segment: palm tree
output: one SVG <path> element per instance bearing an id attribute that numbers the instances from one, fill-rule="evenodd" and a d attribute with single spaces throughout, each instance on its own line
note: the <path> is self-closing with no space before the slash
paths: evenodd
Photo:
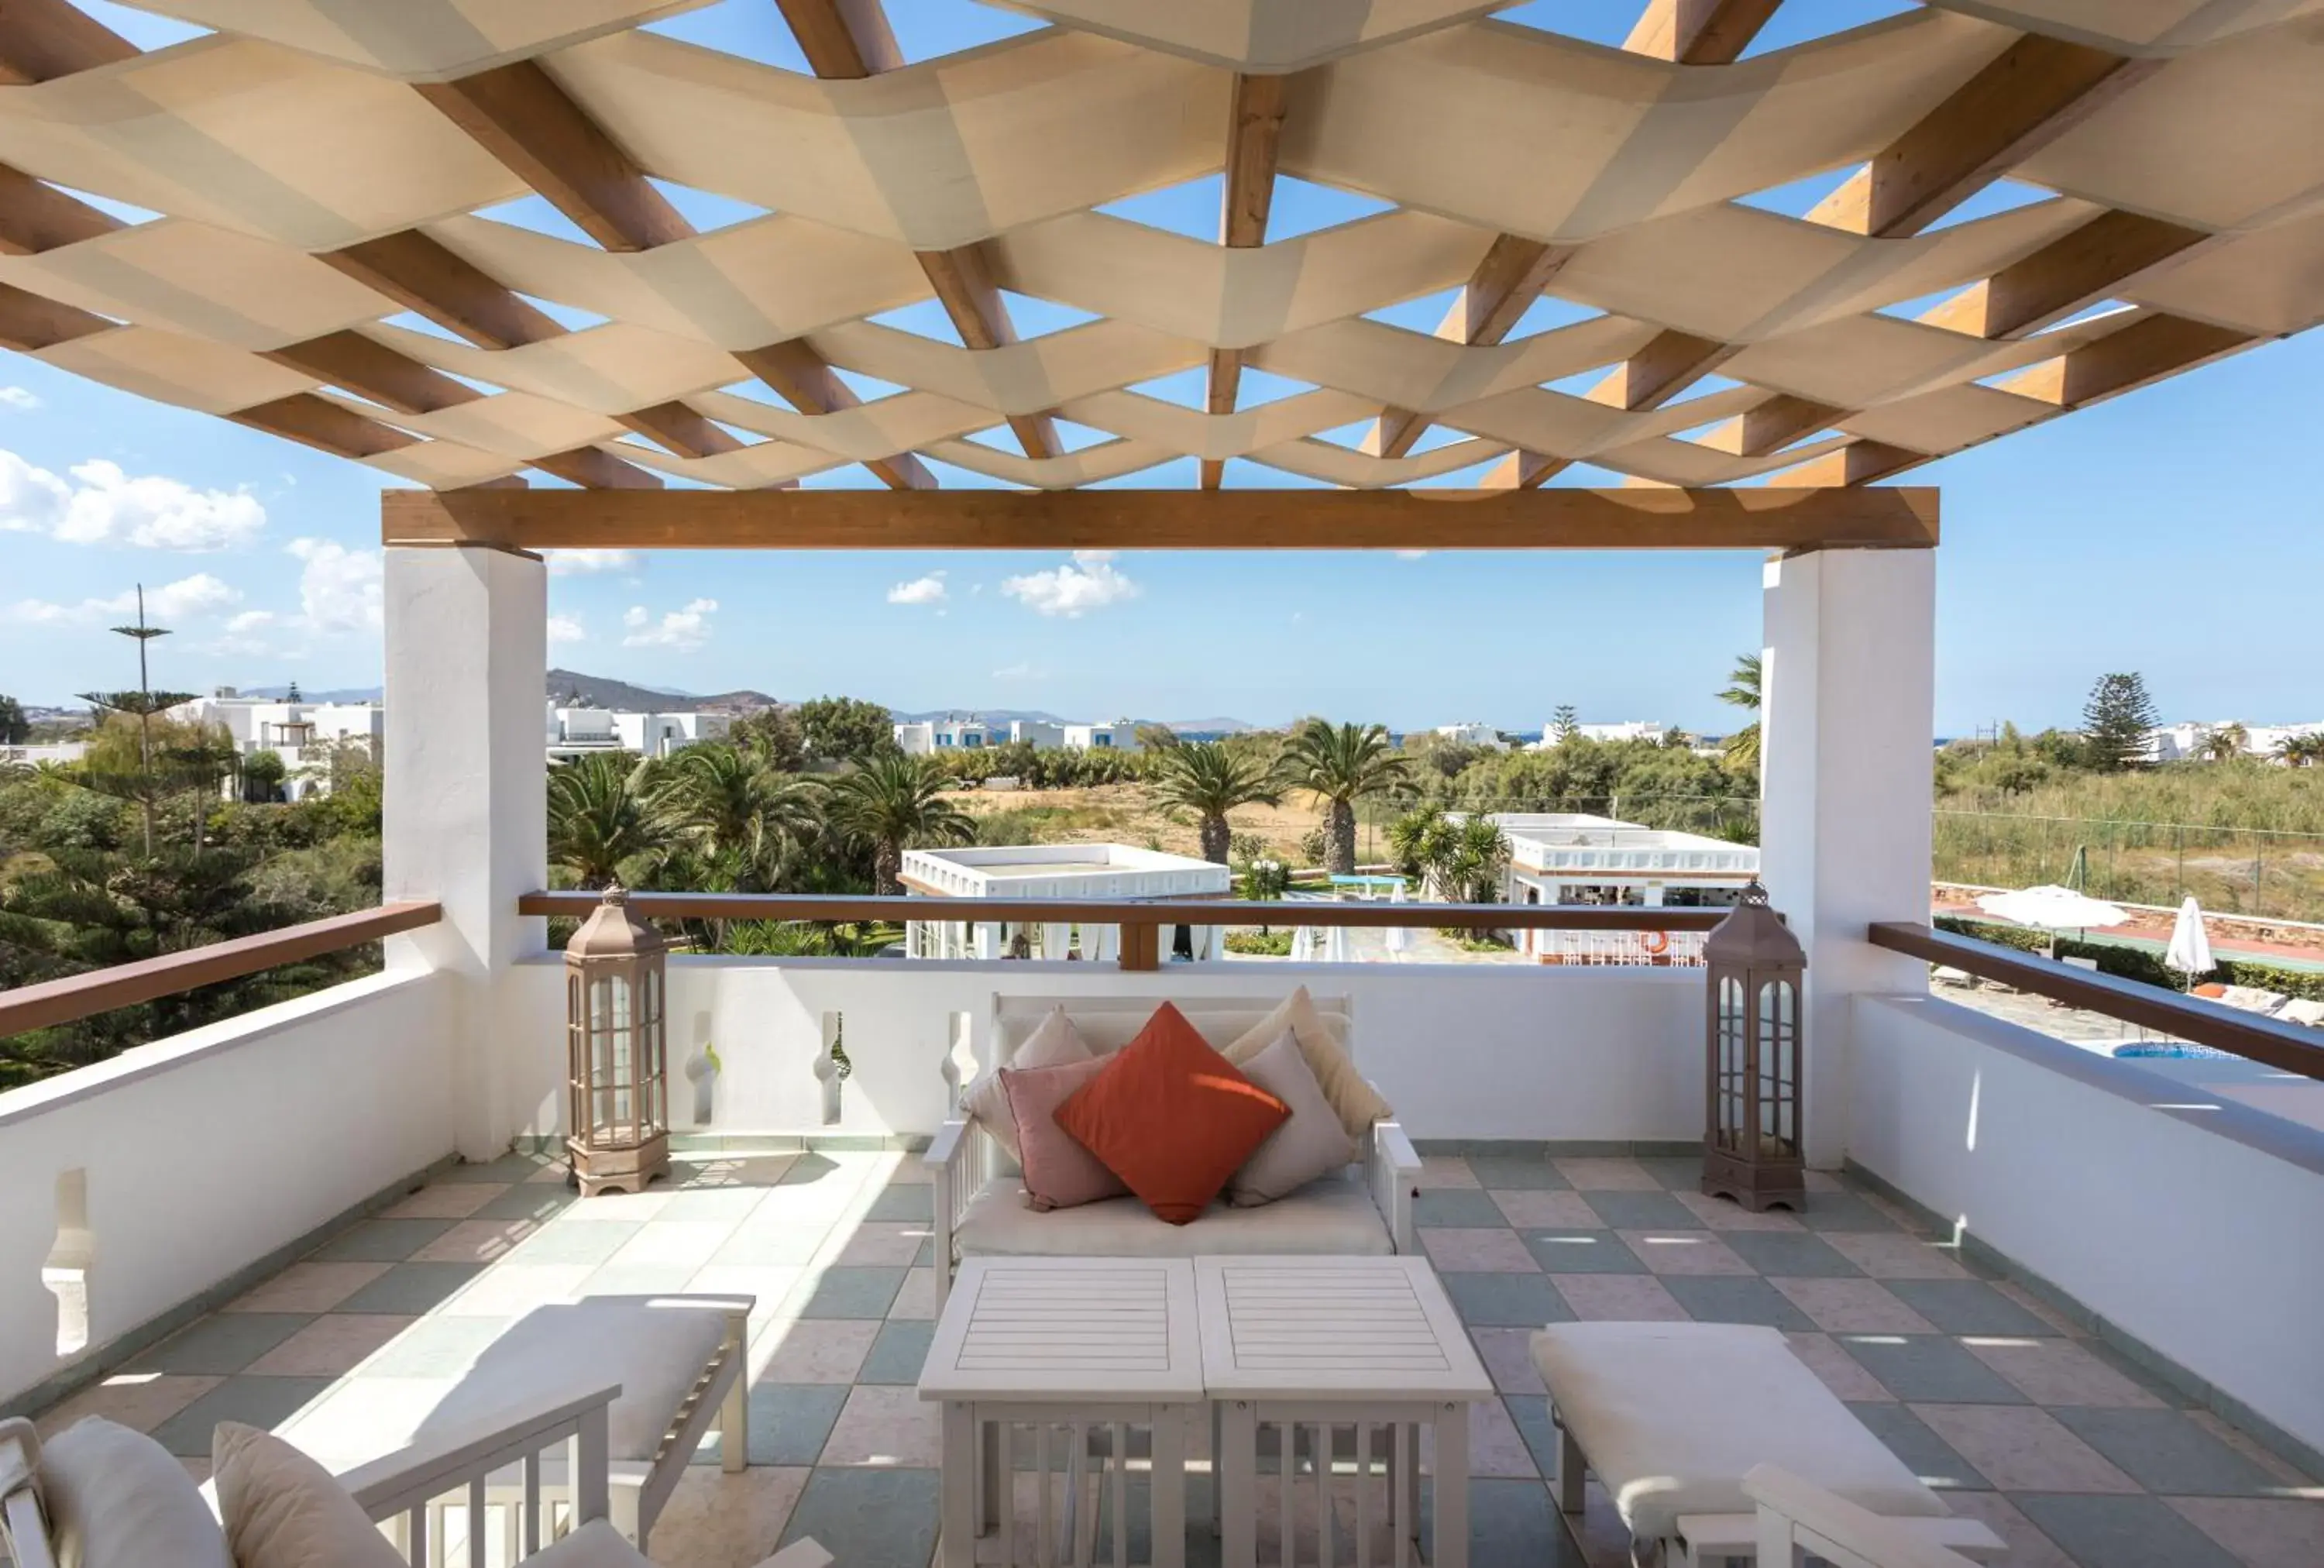
<path id="1" fill-rule="evenodd" d="M 1228 813 L 1248 804 L 1274 804 L 1280 797 L 1263 764 L 1246 749 L 1231 750 L 1217 741 L 1176 743 L 1159 752 L 1153 787 L 1157 800 L 1167 806 L 1183 807 L 1200 815 L 1200 850 L 1204 860 L 1223 864 L 1229 862 L 1231 835 Z"/>
<path id="2" fill-rule="evenodd" d="M 1763 655 L 1753 653 L 1738 657 L 1727 687 L 1718 694 L 1719 700 L 1757 715 L 1763 703 Z M 1724 760 L 1732 770 L 1738 772 L 1756 772 L 1760 760 L 1760 726 L 1755 715 L 1753 722 L 1728 737 L 1723 746 Z"/>
<path id="3" fill-rule="evenodd" d="M 829 799 L 832 819 L 854 838 L 873 847 L 876 892 L 886 897 L 901 893 L 900 864 L 903 849 L 918 844 L 967 844 L 975 840 L 973 819 L 944 797 L 945 776 L 930 759 L 895 753 L 872 755 L 839 780 Z"/>
<path id="4" fill-rule="evenodd" d="M 1509 843 L 1499 826 L 1483 814 L 1471 813 L 1456 820 L 1437 807 L 1424 807 L 1400 818 L 1390 827 L 1390 842 L 1400 872 L 1420 880 L 1423 890 L 1449 902 L 1473 903 L 1499 902 L 1510 852 Z"/>
<path id="5" fill-rule="evenodd" d="M 621 862 L 651 846 L 653 835 L 642 785 L 649 764 L 628 752 L 586 755 L 551 770 L 548 786 L 549 847 L 550 862 L 572 872 L 584 888 L 600 889 L 616 879 Z"/>
<path id="6" fill-rule="evenodd" d="M 2324 732 L 2312 732 L 2307 733 L 2286 736 L 2277 743 L 2273 755 L 2278 761 L 2292 767 L 2310 767 L 2324 761 Z"/>
<path id="7" fill-rule="evenodd" d="M 2248 742 L 2248 733 L 2245 725 L 2238 722 L 2232 722 L 2207 732 L 2201 742 L 2199 753 L 2208 760 L 2214 761 L 2233 761 L 2242 755 Z"/>
<path id="8" fill-rule="evenodd" d="M 1356 801 L 1406 779 L 1410 761 L 1391 748 L 1384 725 L 1333 724 L 1312 718 L 1287 741 L 1278 763 L 1278 779 L 1285 787 L 1305 789 L 1327 803 L 1326 869 L 1333 875 L 1352 874 L 1355 866 Z"/>
<path id="9" fill-rule="evenodd" d="M 780 881 L 788 852 L 817 832 L 823 793 L 817 787 L 768 766 L 754 749 L 706 742 L 684 749 L 672 759 L 650 804 L 654 827 L 687 842 L 706 857 L 732 861 L 737 891 L 772 891 Z"/>

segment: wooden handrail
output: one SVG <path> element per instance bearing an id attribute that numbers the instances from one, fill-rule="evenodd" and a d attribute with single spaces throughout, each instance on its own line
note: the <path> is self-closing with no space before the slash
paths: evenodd
<path id="1" fill-rule="evenodd" d="M 0 1038 L 63 1023 L 337 952 L 436 923 L 442 918 L 442 905 L 432 901 L 405 901 L 385 905 L 0 992 Z"/>
<path id="2" fill-rule="evenodd" d="M 2077 969 L 2007 947 L 1941 931 L 1916 921 L 1872 924 L 1868 936 L 1874 945 L 1963 972 L 2310 1078 L 2324 1079 L 2324 1044 L 2316 1032 L 2119 977 Z"/>
<path id="3" fill-rule="evenodd" d="M 946 899 L 939 898 L 631 891 L 629 907 L 648 918 L 868 922 L 937 921 L 1315 927 L 1708 931 L 1729 912 L 1720 908 L 1297 901 L 1018 899 Z M 584 918 L 599 904 L 597 892 L 579 890 L 531 891 L 518 899 L 521 915 Z"/>

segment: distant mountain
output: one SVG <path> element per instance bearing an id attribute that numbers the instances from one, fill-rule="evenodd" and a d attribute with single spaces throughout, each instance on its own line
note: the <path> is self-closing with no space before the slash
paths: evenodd
<path id="1" fill-rule="evenodd" d="M 635 712 L 667 711 L 679 706 L 689 711 L 747 712 L 777 706 L 779 700 L 757 690 L 744 689 L 700 696 L 669 688 L 651 687 L 561 669 L 549 669 L 545 683 L 546 695 L 567 705 Z"/>
<path id="2" fill-rule="evenodd" d="M 1212 717 L 1167 722 L 1168 727 L 1181 735 L 1225 735 L 1250 733 L 1264 727 L 1230 717 Z"/>

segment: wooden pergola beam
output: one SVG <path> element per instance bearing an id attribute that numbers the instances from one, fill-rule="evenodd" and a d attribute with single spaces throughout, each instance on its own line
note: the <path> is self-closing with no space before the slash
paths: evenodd
<path id="1" fill-rule="evenodd" d="M 681 492 L 664 492 L 660 476 L 595 447 L 585 447 L 532 459 L 530 466 L 583 487 L 583 492 L 685 493 Z M 503 494 L 521 493 L 513 490 L 493 493 Z M 555 493 L 527 491 L 521 493 Z"/>
<path id="2" fill-rule="evenodd" d="M 879 0 L 777 0 L 778 7 L 816 77 L 832 79 L 858 79 L 901 67 L 904 61 Z"/>
<path id="3" fill-rule="evenodd" d="M 861 400 L 834 372 L 829 364 L 802 337 L 752 349 L 733 351 L 736 358 L 801 414 L 815 416 L 861 407 Z M 935 478 L 913 453 L 906 452 L 887 458 L 865 459 L 864 466 L 892 490 L 935 488 Z"/>
<path id="4" fill-rule="evenodd" d="M 1860 487 L 1873 486 L 1878 481 L 1934 460 L 1931 455 L 1869 439 L 1860 438 L 1788 472 L 1784 477 L 1796 484 Z M 1878 490 L 1866 489 L 1863 493 L 1878 493 Z"/>
<path id="5" fill-rule="evenodd" d="M 107 318 L 9 285 L 0 283 L 0 346 L 27 354 L 108 329 L 115 324 Z"/>
<path id="6" fill-rule="evenodd" d="M 361 459 L 416 444 L 420 438 L 312 393 L 301 392 L 233 412 L 226 417 L 239 424 L 344 457 Z"/>
<path id="7" fill-rule="evenodd" d="M 1938 541 L 1939 497 L 1933 488 L 1508 488 L 1484 490 L 1268 491 L 1083 490 L 1055 492 L 945 490 L 899 496 L 875 491 L 386 491 L 382 497 L 383 541 L 388 545 L 475 543 L 524 549 L 1712 549 L 1929 548 Z"/>
<path id="8" fill-rule="evenodd" d="M 421 414 L 478 400 L 485 394 L 357 331 L 343 330 L 263 353 L 263 357 L 372 400 L 403 414 Z"/>
<path id="9" fill-rule="evenodd" d="M 1578 252 L 1579 246 L 1555 245 L 1506 234 L 1497 236 L 1437 327 L 1434 336 L 1467 346 L 1489 346 L 1501 343 L 1554 277 Z M 1408 455 L 1419 438 L 1435 421 L 1428 414 L 1390 407 L 1384 409 L 1365 449 L 1383 457 L 1399 458 Z"/>
<path id="10" fill-rule="evenodd" d="M 681 458 L 701 458 L 739 449 L 745 444 L 684 402 L 674 401 L 614 416 L 622 425 L 651 440 Z"/>
<path id="11" fill-rule="evenodd" d="M 1896 237 L 1918 233 L 2059 137 L 2159 67 L 2162 60 L 2131 59 L 2061 40 L 2029 33 L 2014 43 L 1809 212 L 1808 220 L 1871 237 Z"/>
<path id="12" fill-rule="evenodd" d="M 978 245 L 970 244 L 945 251 L 916 253 L 922 269 L 966 347 L 973 351 L 989 351 L 1018 342 L 1008 311 Z M 1057 456 L 1061 449 L 1051 414 L 1044 412 L 1004 416 L 1028 458 L 1038 460 Z"/>
<path id="13" fill-rule="evenodd" d="M 1719 368 L 1740 350 L 1738 346 L 1672 329 L 1662 331 L 1590 391 L 1589 399 L 1633 412 L 1661 407 Z"/>
<path id="14" fill-rule="evenodd" d="M 539 63 L 529 59 L 447 82 L 415 84 L 420 95 L 609 252 L 641 251 L 689 237 L 696 233 L 632 160 Z"/>
<path id="15" fill-rule="evenodd" d="M 2107 211 L 1929 311 L 1920 318 L 1926 323 L 1988 338 L 2021 337 L 2070 316 L 2110 296 L 2122 283 L 2213 238 L 2206 233 L 2130 212 Z"/>
<path id="16" fill-rule="evenodd" d="M 318 253 L 318 259 L 479 347 L 503 350 L 561 335 L 566 329 L 520 296 L 427 234 L 415 229 L 397 232 L 336 251 Z"/>
<path id="17" fill-rule="evenodd" d="M 1572 459 L 1550 457 L 1518 449 L 1510 452 L 1488 471 L 1481 481 L 1482 487 L 1488 489 L 1536 489 L 1572 465 Z"/>
<path id="18" fill-rule="evenodd" d="M 1286 78 L 1280 75 L 1236 74 L 1231 90 L 1220 230 L 1221 244 L 1229 248 L 1257 248 L 1264 245 L 1275 184 L 1286 105 Z M 1232 414 L 1237 404 L 1243 359 L 1240 348 L 1214 348 L 1211 351 L 1205 407 L 1211 415 Z M 1205 458 L 1199 464 L 1199 485 L 1204 490 L 1217 490 L 1222 479 L 1223 461 Z"/>
<path id="19" fill-rule="evenodd" d="M 0 85 L 30 85 L 136 57 L 142 51 L 110 29 L 64 0 L 11 0 L 0 9 Z"/>
<path id="20" fill-rule="evenodd" d="M 114 232 L 124 226 L 118 219 L 51 185 L 5 164 L 0 164 L 0 254 L 15 255 L 37 254 Z"/>
<path id="21" fill-rule="evenodd" d="M 2253 334 L 2161 313 L 2145 317 L 1997 383 L 1998 389 L 2070 410 L 2138 388 L 2243 348 L 2256 340 Z"/>
<path id="22" fill-rule="evenodd" d="M 1718 65 L 1734 62 L 1777 10 L 1783 0 L 1652 0 L 1624 42 L 1625 50 L 1686 65 Z"/>

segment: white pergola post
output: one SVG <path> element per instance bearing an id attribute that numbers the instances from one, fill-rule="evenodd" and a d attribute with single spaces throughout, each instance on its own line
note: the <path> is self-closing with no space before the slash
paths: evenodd
<path id="1" fill-rule="evenodd" d="M 1932 826 L 1934 551 L 1829 549 L 1771 560 L 1765 568 L 1762 739 L 1762 881 L 1806 950 L 1805 1153 L 1814 1167 L 1835 1167 L 1848 1150 L 1849 999 L 1857 994 L 1924 990 L 1926 970 L 1917 962 L 1869 945 L 1865 927 L 1876 920 L 1925 920 L 1929 912 Z"/>
<path id="2" fill-rule="evenodd" d="M 559 1125 L 558 1075 L 546 1065 L 563 1059 L 562 1039 L 538 1038 L 562 1019 L 529 1008 L 509 973 L 518 958 L 544 949 L 545 922 L 518 916 L 517 898 L 547 884 L 544 710 L 546 569 L 539 557 L 487 548 L 388 548 L 384 573 L 385 689 L 383 897 L 439 900 L 446 913 L 440 925 L 388 943 L 390 964 L 429 967 L 452 977 L 447 1019 L 452 1037 L 451 1111 L 458 1153 L 475 1160 L 499 1156 L 519 1130 Z"/>

